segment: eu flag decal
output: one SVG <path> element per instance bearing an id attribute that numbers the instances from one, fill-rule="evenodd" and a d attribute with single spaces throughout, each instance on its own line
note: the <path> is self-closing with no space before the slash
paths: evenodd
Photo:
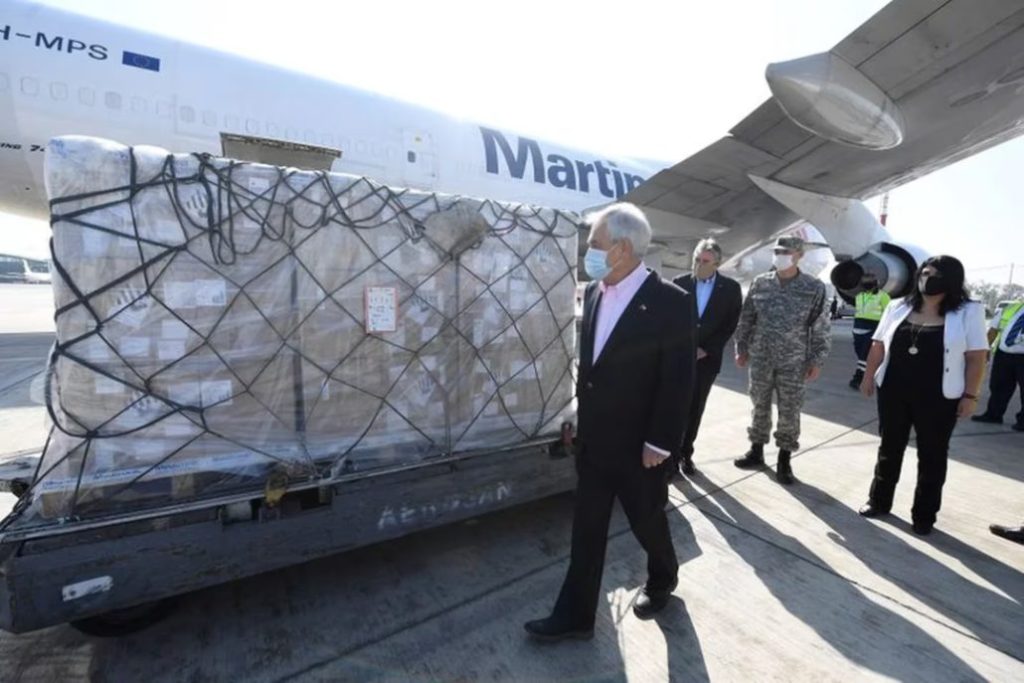
<path id="1" fill-rule="evenodd" d="M 155 57 L 123 50 L 122 64 L 128 66 L 144 69 L 156 72 L 160 72 L 160 59 Z"/>

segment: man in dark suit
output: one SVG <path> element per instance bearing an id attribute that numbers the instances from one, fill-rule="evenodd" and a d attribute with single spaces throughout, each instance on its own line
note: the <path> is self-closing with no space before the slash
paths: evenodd
<path id="1" fill-rule="evenodd" d="M 721 368 L 725 345 L 736 329 L 742 308 L 742 291 L 738 282 L 718 272 L 722 259 L 722 249 L 714 239 L 708 238 L 698 243 L 694 253 L 693 273 L 676 278 L 673 282 L 691 294 L 698 326 L 698 340 L 695 389 L 686 424 L 686 431 L 673 468 L 686 475 L 692 475 L 696 471 L 693 462 L 694 445 L 710 391 Z"/>
<path id="2" fill-rule="evenodd" d="M 598 603 L 610 518 L 616 497 L 620 501 L 634 534 L 647 554 L 648 580 L 633 608 L 638 617 L 648 618 L 664 607 L 677 584 L 678 565 L 666 514 L 671 455 L 682 438 L 694 377 L 696 325 L 690 295 L 646 269 L 642 261 L 652 233 L 643 212 L 631 204 L 613 204 L 592 218 L 585 267 L 592 280 L 585 291 L 578 382 L 578 431 L 576 461 L 578 476 L 569 569 L 551 616 L 524 625 L 530 636 L 544 640 L 592 637 Z"/>

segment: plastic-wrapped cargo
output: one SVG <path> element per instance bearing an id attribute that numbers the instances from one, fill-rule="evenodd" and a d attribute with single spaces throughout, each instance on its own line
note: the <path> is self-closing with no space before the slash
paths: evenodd
<path id="1" fill-rule="evenodd" d="M 29 498 L 16 523 L 87 518 L 143 507 L 161 506 L 265 484 L 269 477 L 308 480 L 427 461 L 467 451 L 500 448 L 555 433 L 573 411 L 574 308 L 577 238 L 575 216 L 559 211 L 384 187 L 366 178 L 254 164 L 80 137 L 55 138 L 47 148 L 46 183 L 51 202 L 57 342 L 51 359 L 47 400 L 53 427 Z"/>

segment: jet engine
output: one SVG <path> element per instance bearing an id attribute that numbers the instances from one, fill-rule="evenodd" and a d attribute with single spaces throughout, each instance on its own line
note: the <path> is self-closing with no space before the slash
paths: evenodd
<path id="1" fill-rule="evenodd" d="M 875 275 L 881 289 L 888 293 L 894 298 L 905 296 L 913 290 L 916 272 L 920 265 L 927 257 L 922 250 L 914 246 L 897 244 L 889 242 L 880 242 L 870 246 L 861 256 L 840 261 L 831 271 L 831 281 L 842 298 L 848 302 L 852 303 L 857 294 L 862 291 L 861 282 L 865 274 Z"/>

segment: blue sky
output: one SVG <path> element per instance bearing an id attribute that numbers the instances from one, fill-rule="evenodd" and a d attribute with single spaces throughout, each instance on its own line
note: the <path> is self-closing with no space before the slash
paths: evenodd
<path id="1" fill-rule="evenodd" d="M 44 0 L 46 4 L 233 52 L 394 96 L 477 121 L 603 153 L 678 161 L 714 141 L 770 95 L 762 75 L 767 63 L 827 50 L 883 6 L 886 0 L 846 0 L 825 4 L 818 0 L 745 0 L 671 3 L 642 0 L 620 3 L 566 1 L 333 3 L 302 0 L 270 4 L 184 0 L 145 4 L 134 0 Z M 1009 262 L 1018 261 L 1016 281 L 1024 283 L 1024 231 L 1011 181 L 1024 165 L 1024 140 L 1018 139 L 902 187 L 890 196 L 890 227 L 900 239 L 962 258 L 973 278 L 1006 281 Z"/>

